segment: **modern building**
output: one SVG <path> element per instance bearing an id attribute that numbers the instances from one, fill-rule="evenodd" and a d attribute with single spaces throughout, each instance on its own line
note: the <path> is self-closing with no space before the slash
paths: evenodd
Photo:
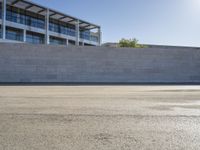
<path id="1" fill-rule="evenodd" d="M 67 45 L 76 45 L 97 46 L 101 45 L 101 27 L 92 23 L 77 18 L 63 13 L 40 5 L 27 0 L 0 0 L 0 23 L 1 31 L 0 33 L 1 41 L 18 42 L 24 42 L 36 44 L 46 44 Z"/>

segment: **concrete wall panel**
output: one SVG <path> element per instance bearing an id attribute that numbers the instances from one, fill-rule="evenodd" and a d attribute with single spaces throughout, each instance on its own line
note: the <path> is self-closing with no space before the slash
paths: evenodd
<path id="1" fill-rule="evenodd" d="M 0 82 L 50 82 L 65 83 L 69 82 L 82 83 L 80 82 L 89 83 L 98 83 L 96 82 L 105 83 L 171 83 L 200 83 L 200 49 L 196 48 L 161 48 L 149 48 L 141 49 L 117 48 L 95 47 L 75 47 L 36 45 L 26 44 L 0 43 Z"/>

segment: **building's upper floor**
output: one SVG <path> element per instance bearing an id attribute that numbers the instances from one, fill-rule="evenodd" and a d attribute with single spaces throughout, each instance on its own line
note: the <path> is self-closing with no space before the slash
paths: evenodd
<path id="1" fill-rule="evenodd" d="M 80 39 L 83 41 L 90 43 L 97 43 L 93 45 L 100 45 L 101 43 L 101 33 L 100 26 L 88 22 L 65 14 L 45 7 L 26 0 L 0 0 L 0 24 L 2 24 L 3 12 L 4 14 L 3 8 L 5 9 L 3 6 L 3 1 L 6 1 L 6 14 L 5 19 L 6 21 L 15 23 L 31 27 L 36 28 L 39 30 L 48 30 L 48 32 L 53 32 L 58 34 L 62 39 L 62 35 L 65 35 L 69 37 L 69 39 L 75 37 L 76 39 L 76 43 L 80 43 Z M 44 34 L 48 34 L 50 33 L 46 33 Z M 9 26 L 9 24 L 6 25 Z"/>

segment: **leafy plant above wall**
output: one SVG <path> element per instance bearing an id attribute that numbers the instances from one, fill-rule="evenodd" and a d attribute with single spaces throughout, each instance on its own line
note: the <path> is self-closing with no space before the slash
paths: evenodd
<path id="1" fill-rule="evenodd" d="M 131 39 L 127 39 L 123 38 L 119 41 L 118 46 L 121 47 L 136 48 L 145 48 L 147 47 L 143 45 L 138 43 L 138 40 L 135 38 Z"/>

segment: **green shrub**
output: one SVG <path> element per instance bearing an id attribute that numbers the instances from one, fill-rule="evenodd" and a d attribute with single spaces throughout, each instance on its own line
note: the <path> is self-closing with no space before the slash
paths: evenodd
<path id="1" fill-rule="evenodd" d="M 119 47 L 123 47 L 134 48 L 145 48 L 145 46 L 138 43 L 138 40 L 136 38 L 130 39 L 126 39 L 122 38 L 119 42 Z"/>

